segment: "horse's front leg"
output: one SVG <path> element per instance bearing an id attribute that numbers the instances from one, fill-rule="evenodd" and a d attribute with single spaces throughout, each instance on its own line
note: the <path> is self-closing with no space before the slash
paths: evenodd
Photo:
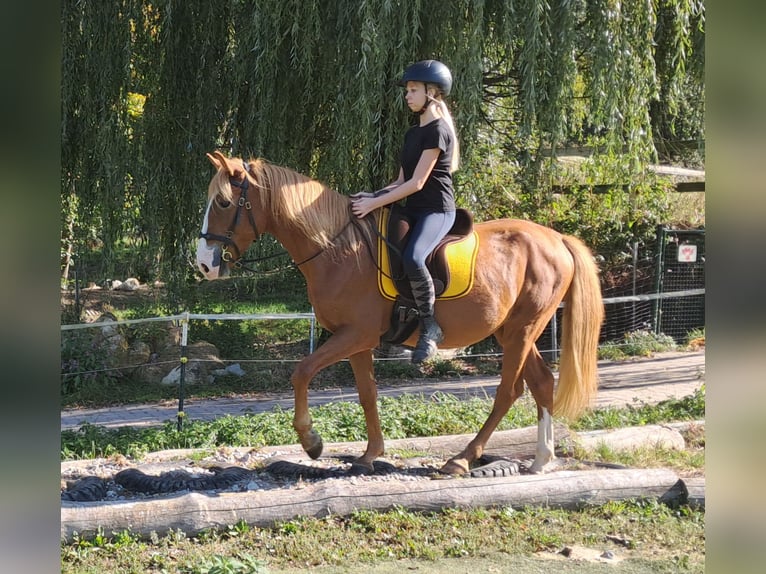
<path id="1" fill-rule="evenodd" d="M 302 360 L 293 371 L 291 378 L 295 400 L 294 404 L 295 410 L 293 426 L 297 433 L 301 444 L 306 452 L 312 459 L 316 459 L 322 454 L 323 444 L 321 436 L 314 430 L 308 404 L 308 387 L 314 376 L 321 370 L 359 351 L 365 344 L 359 334 L 349 329 L 336 331 L 330 338 L 313 353 Z M 370 350 L 374 343 L 366 347 Z"/>
<path id="2" fill-rule="evenodd" d="M 367 448 L 364 454 L 354 462 L 354 466 L 365 473 L 374 471 L 373 461 L 384 454 L 384 440 L 381 428 L 377 402 L 377 385 L 374 375 L 372 350 L 367 350 L 348 357 L 354 374 L 359 398 L 365 417 L 368 439 Z"/>
<path id="3" fill-rule="evenodd" d="M 297 433 L 300 442 L 305 452 L 313 459 L 319 458 L 323 450 L 323 442 L 320 434 L 313 429 L 313 424 L 308 405 L 308 387 L 312 378 L 320 369 L 314 367 L 313 354 L 301 361 L 295 368 L 290 380 L 294 390 L 294 411 L 293 427 Z"/>

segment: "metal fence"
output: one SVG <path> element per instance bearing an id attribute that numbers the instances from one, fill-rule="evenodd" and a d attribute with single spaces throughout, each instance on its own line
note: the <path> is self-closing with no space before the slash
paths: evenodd
<path id="1" fill-rule="evenodd" d="M 635 331 L 649 331 L 662 332 L 654 322 L 657 317 L 664 317 L 667 323 L 668 313 L 658 314 L 657 309 L 697 309 L 700 298 L 704 304 L 705 288 L 641 295 L 641 294 L 604 298 L 606 314 L 600 338 L 603 343 L 618 341 L 627 333 Z M 111 328 L 120 325 L 132 325 L 153 322 L 179 325 L 181 329 L 180 344 L 183 358 L 183 352 L 188 343 L 189 326 L 192 321 L 272 321 L 307 320 L 307 352 L 311 353 L 318 346 L 320 334 L 314 313 L 270 314 L 199 314 L 186 312 L 181 314 L 157 317 L 62 325 L 62 332 L 86 329 Z M 538 349 L 545 355 L 556 360 L 560 338 L 558 327 L 561 321 L 563 303 L 537 342 Z M 695 329 L 704 329 L 704 313 L 691 312 L 687 314 L 687 320 L 674 322 L 675 332 L 686 334 Z M 288 362 L 292 359 L 274 358 L 273 362 Z M 468 352 L 460 355 L 469 359 L 473 354 Z M 141 365 L 127 365 L 124 369 L 131 369 Z M 234 358 L 225 362 L 248 361 Z M 481 352 L 482 357 L 493 352 Z M 297 357 L 291 361 L 298 361 L 301 357 Z"/>
<path id="2" fill-rule="evenodd" d="M 604 299 L 607 318 L 602 329 L 602 339 L 607 341 L 606 333 L 613 331 L 613 325 L 620 324 L 624 334 L 632 330 L 645 330 L 655 327 L 650 320 L 671 316 L 667 309 L 673 309 L 674 317 L 685 307 L 695 309 L 701 297 L 704 306 L 705 289 L 688 290 L 642 295 L 629 295 Z M 178 389 L 178 429 L 182 430 L 185 394 L 185 371 L 188 360 L 186 354 L 190 321 L 265 321 L 304 320 L 308 321 L 308 353 L 312 353 L 318 343 L 317 323 L 314 313 L 275 314 L 201 314 L 183 313 L 178 315 L 126 320 L 65 325 L 60 326 L 63 332 L 85 329 L 112 328 L 118 325 L 130 325 L 152 322 L 173 323 L 181 327 L 179 362 L 176 366 L 181 368 Z M 538 349 L 548 360 L 557 361 L 558 355 L 560 308 L 538 341 Z M 694 313 L 689 313 L 684 329 L 704 328 L 704 314 Z M 481 356 L 493 355 L 491 351 L 481 352 Z M 472 357 L 471 353 L 463 353 L 464 358 Z M 282 357 L 274 362 L 287 362 Z M 140 365 L 124 367 L 129 370 Z M 235 358 L 226 362 L 236 362 Z"/>
<path id="3" fill-rule="evenodd" d="M 705 230 L 683 230 L 660 227 L 658 231 L 657 291 L 660 294 L 688 289 L 698 289 L 705 287 Z M 683 298 L 660 298 L 655 300 L 653 304 L 655 332 L 668 334 L 676 339 L 683 338 L 690 329 L 705 325 L 705 303 L 704 292 L 700 295 Z"/>
<path id="4" fill-rule="evenodd" d="M 618 343 L 629 333 L 640 331 L 667 335 L 680 342 L 694 330 L 705 329 L 705 229 L 675 229 L 658 225 L 656 245 L 640 249 L 638 244 L 634 244 L 630 253 L 625 253 L 623 265 L 610 264 L 608 271 L 601 279 L 606 313 L 600 336 L 600 343 Z M 200 314 L 184 313 L 179 315 L 111 322 L 111 325 L 126 325 L 156 321 L 163 322 L 177 322 L 183 329 L 183 345 L 186 345 L 189 321 L 251 321 L 303 319 L 309 321 L 307 350 L 310 354 L 316 347 L 321 336 L 313 313 L 273 314 Z M 563 307 L 563 303 L 537 342 L 538 349 L 548 360 L 557 361 L 560 342 L 559 326 Z M 489 339 L 475 346 L 482 350 L 483 355 L 500 353 L 500 348 Z M 104 323 L 62 325 L 62 331 L 102 327 Z M 470 348 L 463 356 L 471 357 Z M 287 359 L 274 359 L 283 363 Z"/>

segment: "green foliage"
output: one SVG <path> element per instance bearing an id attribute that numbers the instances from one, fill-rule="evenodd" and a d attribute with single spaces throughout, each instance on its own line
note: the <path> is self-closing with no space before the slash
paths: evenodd
<path id="1" fill-rule="evenodd" d="M 693 342 L 701 340 L 704 341 L 705 339 L 705 328 L 703 327 L 694 329 L 693 329 L 686 334 L 685 341 L 685 346 L 690 346 Z"/>
<path id="2" fill-rule="evenodd" d="M 594 547 L 620 554 L 627 548 L 629 552 L 619 567 L 626 572 L 704 572 L 705 511 L 684 506 L 673 508 L 653 500 L 620 500 L 572 511 L 548 508 L 449 508 L 436 512 L 419 512 L 396 507 L 384 512 L 358 510 L 347 516 L 304 517 L 277 524 L 270 528 L 252 528 L 231 537 L 231 528 L 207 531 L 192 539 L 172 534 L 108 551 L 80 553 L 76 543 L 62 543 L 62 574 L 109 572 L 120 574 L 132 572 L 175 572 L 192 574 L 213 572 L 212 567 L 229 568 L 220 572 L 257 572 L 267 564 L 276 571 L 366 571 L 425 570 L 425 562 L 432 562 L 428 570 L 452 571 L 461 567 L 449 556 L 469 560 L 475 571 L 548 572 L 552 563 L 550 558 L 531 558 L 538 550 L 558 551 L 562 545 Z M 582 565 L 557 562 L 566 571 L 583 571 Z M 613 565 L 595 564 L 594 571 L 610 571 Z"/>
<path id="3" fill-rule="evenodd" d="M 659 352 L 672 351 L 677 349 L 677 345 L 674 339 L 667 335 L 644 330 L 639 330 L 626 333 L 623 337 L 623 342 L 608 342 L 598 348 L 598 355 L 600 359 L 620 360 L 627 357 L 642 356 L 652 356 L 653 353 Z"/>
<path id="4" fill-rule="evenodd" d="M 634 331 L 625 334 L 623 347 L 626 353 L 631 356 L 651 356 L 651 353 L 676 350 L 677 346 L 673 338 L 667 335 L 646 331 Z"/>
<path id="5" fill-rule="evenodd" d="M 657 155 L 704 154 L 704 62 L 705 6 L 701 0 L 620 3 L 603 0 L 547 3 L 541 0 L 448 2 L 436 9 L 425 3 L 365 0 L 350 7 L 330 0 L 232 2 L 119 0 L 115 2 L 64 2 L 61 15 L 62 41 L 62 266 L 73 257 L 83 279 L 100 283 L 119 274 L 166 279 L 178 303 L 194 280 L 193 249 L 211 169 L 203 154 L 216 148 L 242 156 L 260 156 L 322 180 L 343 193 L 379 187 L 396 177 L 401 139 L 410 120 L 396 82 L 408 62 L 438 57 L 452 69 L 455 82 L 450 100 L 464 153 L 467 188 L 460 199 L 486 218 L 503 211 L 503 194 L 523 189 L 536 209 L 519 209 L 519 213 L 552 210 L 551 216 L 567 212 L 567 206 L 551 207 L 543 158 L 563 145 L 594 145 L 600 154 L 623 157 L 631 169 L 620 183 L 633 182 Z M 502 156 L 502 182 L 473 186 L 473 174 L 487 172 L 486 149 Z M 642 234 L 643 230 L 593 229 L 593 238 Z M 266 240 L 259 255 L 277 253 L 278 247 Z M 677 140 L 696 142 L 692 151 L 679 148 Z M 632 196 L 638 214 L 644 207 Z"/>
<path id="6" fill-rule="evenodd" d="M 244 554 L 237 557 L 214 555 L 200 566 L 188 571 L 191 574 L 267 574 L 266 562 L 255 558 L 248 554 Z"/>
<path id="7" fill-rule="evenodd" d="M 671 399 L 663 401 L 655 405 L 640 404 L 623 408 L 612 408 L 596 409 L 582 415 L 571 427 L 575 430 L 586 430 L 615 428 L 653 424 L 671 421 L 680 421 L 699 420 L 705 418 L 705 386 L 703 385 L 692 394 L 681 399 Z"/>
<path id="8" fill-rule="evenodd" d="M 603 268 L 623 263 L 629 257 L 636 242 L 642 250 L 652 252 L 656 243 L 656 227 L 672 219 L 672 197 L 677 194 L 669 181 L 650 173 L 635 173 L 623 157 L 603 153 L 573 164 L 548 160 L 540 164 L 538 173 L 533 178 L 516 164 L 507 161 L 499 151 L 487 147 L 482 150 L 481 157 L 456 175 L 457 204 L 472 210 L 478 221 L 505 217 L 527 219 L 579 237 L 596 253 L 604 258 Z"/>
<path id="9" fill-rule="evenodd" d="M 109 383 L 115 381 L 119 372 L 111 370 L 112 365 L 111 356 L 108 348 L 98 336 L 91 330 L 82 329 L 62 332 L 61 339 L 61 395 L 71 394 L 84 389 L 93 384 L 103 382 Z"/>

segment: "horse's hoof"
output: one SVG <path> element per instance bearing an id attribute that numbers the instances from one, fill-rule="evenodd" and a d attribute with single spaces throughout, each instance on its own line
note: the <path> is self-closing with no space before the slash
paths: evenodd
<path id="1" fill-rule="evenodd" d="M 442 466 L 440 470 L 441 473 L 456 476 L 464 475 L 468 473 L 469 469 L 461 464 L 453 460 L 450 460 Z"/>
<path id="2" fill-rule="evenodd" d="M 365 476 L 374 474 L 375 470 L 373 465 L 357 461 L 355 461 L 351 466 L 348 471 L 348 476 Z"/>
<path id="3" fill-rule="evenodd" d="M 548 471 L 554 464 L 557 459 L 554 457 L 546 457 L 540 458 L 536 457 L 532 464 L 531 464 L 527 470 L 528 474 L 542 474 Z"/>
<path id="4" fill-rule="evenodd" d="M 304 449 L 310 458 L 314 460 L 318 459 L 321 455 L 323 451 L 323 441 L 321 437 L 318 433 L 312 432 L 310 436 L 314 439 L 312 444 L 308 447 L 304 445 Z"/>

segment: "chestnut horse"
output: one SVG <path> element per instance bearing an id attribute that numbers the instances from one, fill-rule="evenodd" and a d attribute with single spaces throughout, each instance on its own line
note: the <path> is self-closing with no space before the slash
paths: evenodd
<path id="1" fill-rule="evenodd" d="M 359 221 L 350 211 L 349 198 L 306 176 L 259 159 L 247 161 L 217 153 L 206 155 L 217 170 L 209 185 L 207 206 L 197 248 L 197 266 L 208 280 L 225 276 L 261 233 L 270 233 L 279 241 L 302 272 L 317 321 L 332 334 L 320 347 L 299 362 L 290 377 L 295 399 L 294 426 L 303 448 L 313 460 L 321 455 L 324 443 L 313 427 L 308 405 L 308 384 L 320 370 L 348 357 L 366 422 L 368 439 L 366 451 L 354 462 L 357 471 L 371 471 L 375 459 L 385 453 L 378 411 L 376 382 L 373 371 L 373 352 L 388 328 L 394 303 L 380 294 L 377 282 L 377 263 L 374 259 L 378 211 Z M 439 348 L 462 348 L 494 335 L 503 349 L 501 378 L 490 415 L 475 437 L 440 469 L 446 474 L 465 474 L 481 455 L 491 435 L 516 399 L 523 393 L 525 381 L 538 407 L 538 437 L 535 458 L 528 471 L 541 472 L 554 458 L 552 414 L 572 419 L 589 405 L 597 389 L 597 346 L 604 313 L 597 268 L 589 249 L 578 239 L 525 220 L 501 219 L 475 224 L 479 244 L 473 288 L 461 298 L 437 300 L 434 314 L 445 335 Z M 564 305 L 559 378 L 554 399 L 554 377 L 534 344 L 562 301 Z M 414 346 L 418 334 L 417 329 L 404 344 Z"/>

